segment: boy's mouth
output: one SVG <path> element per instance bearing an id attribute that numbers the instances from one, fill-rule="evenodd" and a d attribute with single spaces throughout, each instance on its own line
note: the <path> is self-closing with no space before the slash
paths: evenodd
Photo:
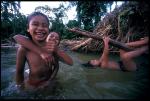
<path id="1" fill-rule="evenodd" d="M 47 33 L 43 32 L 38 32 L 35 34 L 39 37 L 42 37 Z"/>

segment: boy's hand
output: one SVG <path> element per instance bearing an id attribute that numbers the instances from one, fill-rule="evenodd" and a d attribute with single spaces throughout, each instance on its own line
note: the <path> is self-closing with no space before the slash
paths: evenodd
<path id="1" fill-rule="evenodd" d="M 109 42 L 110 38 L 109 37 L 105 37 L 103 38 L 104 44 L 104 46 L 105 50 L 109 50 Z"/>
<path id="2" fill-rule="evenodd" d="M 53 53 L 56 49 L 57 46 L 55 40 L 53 39 L 52 39 L 47 42 L 46 49 L 49 51 L 47 52 Z"/>
<path id="3" fill-rule="evenodd" d="M 40 54 L 41 57 L 45 62 L 48 67 L 50 65 L 52 61 L 54 61 L 52 54 L 46 53 L 48 52 L 44 52 Z"/>
<path id="4" fill-rule="evenodd" d="M 103 40 L 105 44 L 108 44 L 110 39 L 109 37 L 104 37 Z"/>
<path id="5" fill-rule="evenodd" d="M 16 84 L 16 87 L 19 89 L 24 89 L 25 87 L 24 81 L 23 83 L 20 83 Z"/>

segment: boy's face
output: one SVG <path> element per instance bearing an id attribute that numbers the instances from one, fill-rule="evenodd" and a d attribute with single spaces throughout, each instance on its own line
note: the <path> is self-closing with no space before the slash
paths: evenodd
<path id="1" fill-rule="evenodd" d="M 46 42 L 53 40 L 55 40 L 56 44 L 58 45 L 60 41 L 60 39 L 58 33 L 54 32 L 51 32 L 47 37 Z"/>
<path id="2" fill-rule="evenodd" d="M 49 28 L 47 20 L 42 16 L 39 15 L 37 16 L 32 17 L 32 18 L 29 23 L 29 27 L 27 31 L 31 34 L 32 38 L 33 39 L 39 41 L 44 41 L 46 38 L 49 32 L 49 30 L 48 26 Z"/>

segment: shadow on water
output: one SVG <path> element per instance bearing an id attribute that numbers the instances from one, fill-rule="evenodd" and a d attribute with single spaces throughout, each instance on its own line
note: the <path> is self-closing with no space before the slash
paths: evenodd
<path id="1" fill-rule="evenodd" d="M 4 99 L 136 99 L 141 98 L 146 96 L 146 92 L 149 92 L 149 84 L 148 86 L 149 80 L 148 76 L 149 74 L 149 66 L 148 59 L 146 56 L 142 56 L 135 61 L 139 64 L 139 70 L 135 72 L 124 72 L 115 70 L 101 69 L 102 68 L 90 69 L 86 68 L 80 64 L 87 62 L 91 59 L 98 58 L 99 58 L 99 54 L 86 54 L 67 51 L 66 51 L 73 59 L 74 63 L 73 67 L 60 62 L 60 68 L 58 72 L 57 78 L 55 83 L 54 83 L 52 88 L 47 88 L 43 90 L 39 91 L 27 91 L 19 90 L 15 85 L 15 78 L 14 80 L 15 73 L 16 51 L 16 49 L 1 49 L 1 97 Z M 109 59 L 118 60 L 120 58 L 116 55 L 111 55 Z M 28 69 L 28 65 L 26 63 L 25 69 L 27 70 Z"/>

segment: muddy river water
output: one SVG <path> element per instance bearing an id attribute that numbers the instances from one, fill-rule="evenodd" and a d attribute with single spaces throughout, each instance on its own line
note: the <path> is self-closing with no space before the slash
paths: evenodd
<path id="1" fill-rule="evenodd" d="M 2 48 L 1 51 L 1 97 L 4 99 L 137 99 L 145 97 L 148 97 L 149 87 L 149 65 L 145 65 L 145 64 L 149 64 L 147 56 L 142 56 L 135 60 L 138 64 L 139 62 L 139 70 L 135 72 L 124 72 L 117 70 L 102 69 L 100 68 L 93 69 L 82 66 L 81 64 L 86 62 L 91 59 L 97 58 L 101 55 L 99 54 L 85 54 L 77 52 L 73 52 L 68 50 L 66 52 L 73 58 L 74 64 L 73 66 L 70 66 L 61 62 L 60 63 L 60 67 L 57 76 L 56 82 L 54 87 L 53 90 L 47 90 L 36 92 L 32 92 L 22 91 L 16 88 L 15 79 L 16 57 L 16 48 Z M 110 59 L 116 60 L 120 60 L 119 59 L 118 55 L 110 55 Z M 26 63 L 26 70 L 28 69 Z"/>

